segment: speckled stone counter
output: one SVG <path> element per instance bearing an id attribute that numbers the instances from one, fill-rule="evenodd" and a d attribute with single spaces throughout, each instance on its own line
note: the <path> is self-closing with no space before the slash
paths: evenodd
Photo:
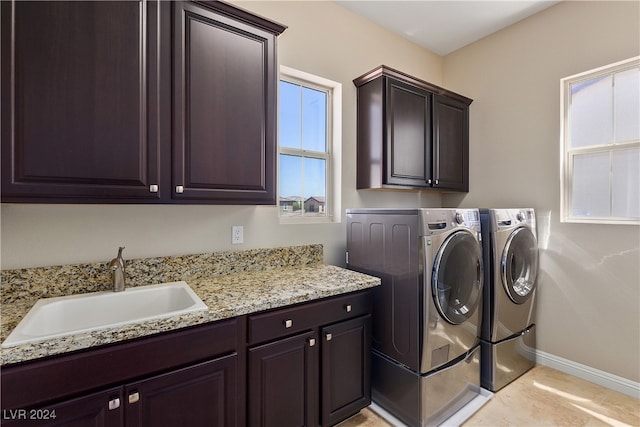
<path id="1" fill-rule="evenodd" d="M 63 337 L 4 349 L 0 349 L 0 364 L 5 365 L 92 347 L 242 315 L 374 287 L 381 283 L 377 278 L 322 263 L 322 245 L 308 245 L 291 247 L 134 260 L 126 261 L 127 286 L 136 286 L 185 280 L 209 308 L 205 311 Z M 110 277 L 105 263 L 2 271 L 2 288 L 1 323 L 0 340 L 4 340 L 39 298 L 106 290 L 110 289 Z"/>

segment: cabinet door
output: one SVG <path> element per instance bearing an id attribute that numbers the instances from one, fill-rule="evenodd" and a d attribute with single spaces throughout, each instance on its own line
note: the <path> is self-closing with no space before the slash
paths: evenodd
<path id="1" fill-rule="evenodd" d="M 272 427 L 286 427 L 317 426 L 319 421 L 318 410 L 318 353 L 315 332 L 309 332 L 249 349 L 248 362 L 249 426 Z"/>
<path id="2" fill-rule="evenodd" d="M 321 417 L 323 426 L 333 425 L 353 415 L 371 403 L 370 374 L 371 344 L 371 316 L 367 315 L 323 328 L 321 332 L 322 342 L 322 356 L 321 360 L 322 382 L 322 402 Z"/>
<path id="3" fill-rule="evenodd" d="M 222 203 L 242 203 L 275 204 L 276 96 L 275 36 L 271 33 L 240 21 L 201 5 L 185 2 L 175 2 L 174 9 L 174 95 L 173 197 L 177 199 L 204 200 Z"/>
<path id="4" fill-rule="evenodd" d="M 460 191 L 468 191 L 469 181 L 468 175 L 469 163 L 469 108 L 467 104 L 441 95 L 435 95 L 433 111 L 434 123 L 433 131 L 434 149 L 434 160 L 433 164 L 434 172 L 434 187 Z"/>
<path id="5" fill-rule="evenodd" d="M 11 410 L 3 408 L 2 415 L 2 425 L 13 427 L 31 426 L 54 427 L 121 427 L 123 423 L 123 411 L 122 386 L 53 405 L 42 405 L 36 408 Z"/>
<path id="6" fill-rule="evenodd" d="M 42 2 L 2 1 L 1 5 L 2 165 L 2 201 L 35 201 L 44 202 L 67 201 L 109 201 L 115 199 L 157 199 L 160 193 L 151 186 L 158 185 L 160 133 L 151 123 L 159 123 L 160 88 L 158 43 L 160 4 L 154 1 L 64 1 Z"/>
<path id="7" fill-rule="evenodd" d="M 386 90 L 386 119 L 387 129 L 385 155 L 386 184 L 402 185 L 416 187 L 430 187 L 431 167 L 431 94 L 427 92 L 395 80 L 388 78 Z"/>
<path id="8" fill-rule="evenodd" d="M 154 427 L 161 426 L 184 427 L 223 427 L 236 425 L 235 409 L 237 356 L 233 354 L 228 356 L 157 376 L 125 387 L 126 421 L 128 427 Z"/>

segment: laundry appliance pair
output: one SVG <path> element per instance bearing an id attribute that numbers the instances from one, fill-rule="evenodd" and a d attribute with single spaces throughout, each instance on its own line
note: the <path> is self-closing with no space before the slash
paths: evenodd
<path id="1" fill-rule="evenodd" d="M 372 400 L 402 422 L 410 426 L 430 426 L 442 423 L 480 394 L 480 385 L 485 386 L 484 373 L 485 364 L 494 349 L 499 363 L 506 362 L 500 344 L 481 338 L 487 321 L 491 321 L 483 307 L 494 300 L 486 294 L 494 280 L 495 268 L 486 254 L 496 252 L 499 242 L 488 244 L 494 237 L 491 230 L 482 230 L 481 218 L 492 216 L 491 210 L 466 209 L 421 208 L 417 209 L 347 209 L 347 266 L 351 269 L 380 277 L 382 284 L 373 291 L 372 382 Z M 522 284 L 515 276 L 517 271 L 523 271 L 520 261 L 521 251 L 517 251 L 509 259 L 509 277 Z M 535 220 L 532 210 L 522 210 L 526 218 Z M 495 368 L 487 370 L 490 376 L 502 371 Z M 525 338 L 534 337 L 530 332 Z M 497 314 L 490 308 L 488 313 Z"/>

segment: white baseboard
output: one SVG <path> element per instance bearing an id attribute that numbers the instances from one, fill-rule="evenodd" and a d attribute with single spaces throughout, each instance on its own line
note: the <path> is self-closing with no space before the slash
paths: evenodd
<path id="1" fill-rule="evenodd" d="M 635 398 L 640 400 L 640 383 L 599 370 L 538 350 L 536 350 L 536 362 L 540 364 L 574 376 Z"/>
<path id="2" fill-rule="evenodd" d="M 405 424 L 383 408 L 374 401 L 372 401 L 368 408 L 389 423 L 392 427 L 407 427 Z"/>

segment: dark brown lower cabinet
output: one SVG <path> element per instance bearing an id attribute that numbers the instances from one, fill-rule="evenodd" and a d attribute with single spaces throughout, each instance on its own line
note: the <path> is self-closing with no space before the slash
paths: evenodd
<path id="1" fill-rule="evenodd" d="M 187 427 L 221 427 L 236 425 L 235 415 L 236 355 L 231 355 L 226 357 L 203 363 L 125 386 L 125 415 L 126 427 L 182 426 Z"/>
<path id="2" fill-rule="evenodd" d="M 366 290 L 234 318 L 72 353 L 2 367 L 0 378 L 2 387 L 0 424 L 4 426 L 87 427 L 231 427 L 235 426 L 288 427 L 310 427 L 335 425 L 370 404 L 371 291 Z"/>
<path id="3" fill-rule="evenodd" d="M 249 373 L 248 377 L 249 399 L 249 426 L 271 427 L 328 426 L 337 424 L 370 404 L 370 375 L 371 321 L 370 314 L 327 326 L 251 348 L 248 352 Z"/>
<path id="4" fill-rule="evenodd" d="M 123 412 L 120 408 L 109 409 L 110 405 L 120 405 L 123 400 L 123 387 L 116 387 L 56 404 L 27 409 L 23 408 L 13 409 L 2 409 L 2 425 L 11 427 L 34 426 L 79 427 L 118 427 L 123 425 Z"/>
<path id="5" fill-rule="evenodd" d="M 159 426 L 192 427 L 222 427 L 235 425 L 236 356 L 235 354 L 156 376 L 140 381 L 51 405 L 43 405 L 37 408 L 9 410 L 3 410 L 3 425 L 12 426 L 81 427 L 155 427 Z"/>
<path id="6" fill-rule="evenodd" d="M 268 427 L 307 426 L 312 427 L 318 425 L 318 355 L 317 334 L 312 331 L 248 349 L 249 379 L 249 425 Z"/>
<path id="7" fill-rule="evenodd" d="M 67 354 L 2 367 L 0 374 L 2 390 L 0 424 L 10 426 L 82 427 L 112 427 L 117 426 L 138 427 L 179 426 L 190 427 L 233 426 L 243 424 L 244 380 L 240 379 L 240 366 L 244 367 L 245 346 L 238 348 L 238 343 L 246 342 L 243 318 L 235 318 Z"/>
<path id="8" fill-rule="evenodd" d="M 370 404 L 371 400 L 370 377 L 371 329 L 371 316 L 367 315 L 322 328 L 322 351 L 321 364 L 322 380 L 321 413 L 322 425 L 333 425 L 347 418 Z"/>

